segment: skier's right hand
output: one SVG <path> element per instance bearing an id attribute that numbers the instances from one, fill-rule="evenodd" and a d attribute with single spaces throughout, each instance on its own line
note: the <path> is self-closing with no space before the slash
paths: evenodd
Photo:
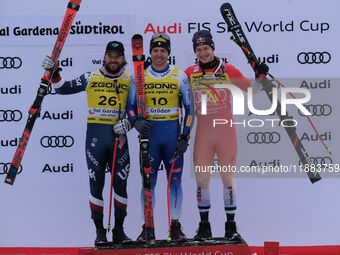
<path id="1" fill-rule="evenodd" d="M 131 126 L 131 122 L 127 119 L 122 119 L 120 120 L 119 120 L 115 123 L 113 127 L 115 134 L 121 135 L 125 134 L 132 128 Z"/>
<path id="2" fill-rule="evenodd" d="M 57 65 L 56 69 L 55 66 L 55 64 L 53 60 L 50 56 L 46 56 L 44 60 L 43 59 L 42 67 L 47 70 L 50 70 L 52 72 L 54 68 L 54 73 L 52 75 L 52 80 L 55 80 L 59 78 L 60 76 L 60 71 L 62 71 L 62 69 Z"/>
<path id="3" fill-rule="evenodd" d="M 134 122 L 134 126 L 138 132 L 142 135 L 147 136 L 145 135 L 149 135 L 152 126 L 147 120 L 143 119 L 137 119 L 135 123 Z"/>
<path id="4" fill-rule="evenodd" d="M 183 154 L 185 153 L 187 149 L 189 144 L 188 143 L 189 138 L 188 135 L 181 135 L 178 139 L 178 140 L 175 146 L 175 152 L 179 154 Z"/>

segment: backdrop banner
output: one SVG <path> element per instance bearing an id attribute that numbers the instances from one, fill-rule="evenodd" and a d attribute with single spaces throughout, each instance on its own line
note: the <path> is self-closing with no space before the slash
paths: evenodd
<path id="1" fill-rule="evenodd" d="M 311 93 L 311 99 L 304 105 L 311 114 L 311 118 L 321 137 L 333 153 L 328 154 L 304 115 L 295 105 L 287 105 L 287 112 L 295 119 L 297 132 L 314 165 L 318 165 L 322 180 L 314 184 L 310 183 L 306 174 L 301 169 L 298 156 L 277 115 L 258 116 L 248 109 L 248 93 L 244 93 L 244 114 L 234 116 L 234 121 L 223 119 L 218 125 L 234 125 L 237 132 L 237 159 L 236 172 L 237 206 L 236 219 L 239 232 L 250 246 L 262 246 L 264 241 L 279 241 L 281 246 L 332 245 L 339 244 L 340 228 L 338 197 L 340 193 L 340 150 L 338 125 L 340 118 L 339 112 L 340 76 L 339 22 L 337 18 L 340 5 L 339 0 L 329 0 L 322 2 L 314 0 L 243 1 L 229 0 L 258 59 L 267 64 L 271 73 L 288 88 L 300 88 Z M 0 0 L 0 192 L 2 199 L 0 214 L 0 247 L 65 247 L 92 246 L 95 238 L 95 228 L 90 217 L 88 172 L 86 163 L 85 142 L 87 106 L 86 92 L 66 96 L 58 95 L 51 88 L 43 103 L 40 116 L 35 124 L 14 186 L 5 184 L 4 180 L 28 117 L 28 111 L 35 98 L 41 77 L 44 71 L 41 66 L 45 56 L 50 54 L 58 34 L 67 1 L 38 0 L 34 1 L 10 1 Z M 66 80 L 74 79 L 86 72 L 96 70 L 103 65 L 104 50 L 108 41 L 117 40 L 124 43 L 127 63 L 127 71 L 133 74 L 131 38 L 135 32 L 144 36 L 144 51 L 149 58 L 149 41 L 154 33 L 167 32 L 171 39 L 171 54 L 168 62 L 183 70 L 197 62 L 192 46 L 192 36 L 199 29 L 211 30 L 216 47 L 215 54 L 226 62 L 235 66 L 248 78 L 254 79 L 254 73 L 240 48 L 229 39 L 231 35 L 219 11 L 223 1 L 163 1 L 151 0 L 145 1 L 129 0 L 119 3 L 107 0 L 97 1 L 84 0 L 76 17 L 59 59 L 62 77 Z M 128 236 L 135 240 L 140 233 L 143 222 L 140 195 L 142 184 L 139 167 L 139 146 L 137 133 L 134 129 L 127 133 L 131 160 L 128 182 L 128 215 L 124 225 Z M 184 196 L 181 221 L 184 233 L 190 238 L 195 235 L 199 221 L 196 197 L 196 181 L 192 159 L 196 123 L 191 133 L 189 150 L 185 154 L 182 181 Z M 213 235 L 217 237 L 224 236 L 224 224 L 225 218 L 222 185 L 219 173 L 215 170 L 210 181 L 211 206 L 210 217 Z M 157 239 L 166 239 L 168 235 L 166 192 L 166 176 L 163 163 L 160 168 L 156 189 L 156 204 L 154 210 L 156 234 Z M 108 223 L 110 175 L 107 172 L 104 191 L 104 226 Z M 263 91 L 253 97 L 255 109 L 267 109 L 272 105 Z M 283 91 L 278 89 L 278 99 L 282 101 Z M 212 164 L 218 166 L 217 157 Z M 298 99 L 304 95 L 296 93 Z"/>

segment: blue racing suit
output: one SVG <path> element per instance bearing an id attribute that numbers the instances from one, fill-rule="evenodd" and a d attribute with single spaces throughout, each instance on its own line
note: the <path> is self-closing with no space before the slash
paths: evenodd
<path id="1" fill-rule="evenodd" d="M 173 66 L 169 65 L 162 71 L 157 71 L 150 66 L 145 71 L 145 96 L 146 118 L 152 125 L 149 137 L 149 157 L 152 169 L 151 178 L 151 184 L 153 200 L 154 203 L 154 191 L 157 179 L 158 170 L 162 160 L 164 164 L 168 178 L 174 155 L 176 142 L 177 142 L 180 134 L 189 135 L 192 118 L 192 112 L 190 108 L 191 94 L 189 81 L 185 73 Z M 183 166 L 183 154 L 179 154 L 176 159 L 170 182 L 170 203 L 171 219 L 178 220 L 181 215 L 181 209 L 183 197 L 181 181 Z M 136 90 L 135 86 L 130 86 L 129 100 L 127 106 L 127 112 L 129 119 L 133 123 L 137 120 L 137 105 Z M 185 112 L 182 131 L 181 126 L 179 120 L 179 95 L 181 92 L 183 104 Z M 144 208 L 143 203 L 143 189 L 142 192 L 142 208 Z"/>
<path id="2" fill-rule="evenodd" d="M 107 168 L 111 171 L 113 161 L 114 145 L 116 135 L 113 130 L 113 125 L 117 120 L 126 116 L 126 105 L 128 97 L 131 79 L 130 75 L 122 70 L 119 76 L 114 78 L 106 76 L 101 69 L 92 72 L 88 72 L 73 80 L 69 81 L 65 81 L 59 78 L 59 81 L 53 81 L 54 88 L 58 94 L 72 94 L 85 91 L 87 95 L 88 109 L 86 140 L 86 157 L 88 169 L 90 188 L 89 202 L 91 211 L 91 218 L 94 220 L 102 220 L 104 203 L 102 193 L 104 186 L 105 176 L 105 172 Z M 114 173 L 114 184 L 113 182 L 115 218 L 122 218 L 126 216 L 127 198 L 127 192 L 126 188 L 130 167 L 130 160 L 128 148 L 128 143 L 126 135 L 119 135 L 118 140 Z"/>

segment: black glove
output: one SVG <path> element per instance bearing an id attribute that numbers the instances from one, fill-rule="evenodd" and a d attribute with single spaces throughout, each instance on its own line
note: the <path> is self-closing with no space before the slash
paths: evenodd
<path id="1" fill-rule="evenodd" d="M 62 71 L 62 67 L 61 69 L 59 66 L 57 66 L 54 72 L 55 73 L 53 73 L 51 78 L 53 79 L 51 80 L 55 80 L 59 78 L 60 76 L 60 71 Z"/>
<path id="2" fill-rule="evenodd" d="M 260 63 L 256 65 L 256 70 L 255 75 L 256 79 L 257 77 L 258 79 L 261 74 L 265 74 L 266 75 L 269 70 L 269 67 L 264 63 Z"/>
<path id="3" fill-rule="evenodd" d="M 143 119 L 137 119 L 135 123 L 134 122 L 134 126 L 138 132 L 142 135 L 147 136 L 145 135 L 149 135 L 152 126 L 147 120 Z"/>
<path id="4" fill-rule="evenodd" d="M 177 152 L 177 154 L 181 154 L 185 153 L 188 147 L 188 135 L 181 135 L 178 140 L 175 146 L 175 152 Z"/>

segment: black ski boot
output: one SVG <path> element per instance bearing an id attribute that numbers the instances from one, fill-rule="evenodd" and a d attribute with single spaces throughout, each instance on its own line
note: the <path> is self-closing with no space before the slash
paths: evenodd
<path id="1" fill-rule="evenodd" d="M 180 242 L 185 242 L 187 239 L 185 235 L 182 231 L 181 227 L 181 223 L 177 220 L 173 220 L 172 222 L 171 220 L 171 238 L 173 241 Z"/>
<path id="2" fill-rule="evenodd" d="M 96 238 L 94 243 L 95 245 L 96 246 L 107 242 L 106 233 L 107 230 L 103 228 L 101 229 L 97 229 L 96 232 Z"/>
<path id="3" fill-rule="evenodd" d="M 146 232 L 146 228 L 145 224 L 143 224 L 142 229 L 142 231 L 140 235 L 138 236 L 136 241 L 139 243 L 146 243 L 146 238 L 147 234 Z"/>
<path id="4" fill-rule="evenodd" d="M 226 221 L 225 224 L 225 238 L 230 241 L 241 241 L 241 237 L 240 235 L 237 231 L 236 222 L 234 221 Z"/>
<path id="5" fill-rule="evenodd" d="M 123 227 L 116 227 L 112 229 L 112 239 L 114 244 L 127 244 L 132 243 L 132 240 L 127 236 L 126 235 L 124 231 Z"/>
<path id="6" fill-rule="evenodd" d="M 194 240 L 198 241 L 202 241 L 212 239 L 212 236 L 210 222 L 208 221 L 202 221 L 199 223 L 199 227 L 196 235 L 194 236 Z"/>

